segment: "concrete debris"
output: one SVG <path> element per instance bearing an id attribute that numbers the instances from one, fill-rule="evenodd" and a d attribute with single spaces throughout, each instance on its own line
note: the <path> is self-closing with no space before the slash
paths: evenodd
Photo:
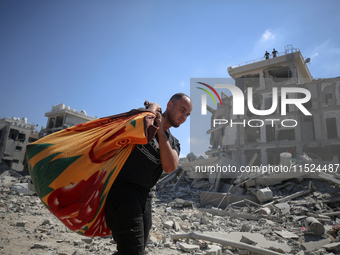
<path id="1" fill-rule="evenodd" d="M 279 203 L 275 204 L 275 206 L 276 207 L 280 209 L 282 214 L 285 215 L 290 213 L 290 205 L 287 203 Z"/>
<path id="2" fill-rule="evenodd" d="M 243 179 L 244 184 L 248 187 L 252 187 L 260 185 L 263 186 L 271 186 L 280 184 L 285 181 L 292 179 L 298 179 L 307 175 L 309 174 L 302 172 L 297 171 L 299 172 L 288 173 L 290 174 L 285 173 L 265 174 L 261 176 L 256 175 L 254 176 L 248 176 L 248 178 L 244 180 Z"/>
<path id="3" fill-rule="evenodd" d="M 222 255 L 222 248 L 216 245 L 212 245 L 208 247 L 210 248 L 206 250 L 204 254 L 207 255 Z"/>
<path id="4" fill-rule="evenodd" d="M 258 185 L 260 177 L 252 177 L 256 181 L 254 186 L 248 185 L 250 180 L 245 175 L 240 179 L 221 179 L 217 191 L 213 192 L 217 186 L 207 178 L 190 178 L 188 172 L 178 171 L 170 177 L 163 178 L 153 191 L 153 223 L 147 249 L 147 255 L 164 255 L 191 254 L 199 255 L 252 254 L 339 254 L 340 230 L 340 186 L 335 182 L 323 177 L 319 179 L 315 178 L 288 177 L 272 182 L 268 186 Z M 35 255 L 50 254 L 94 255 L 111 254 L 116 251 L 116 245 L 112 238 L 86 238 L 70 231 L 46 209 L 35 193 L 29 187 L 30 178 L 9 172 L 5 172 L 0 175 L 0 217 L 2 224 L 0 231 L 0 254 L 14 255 L 19 254 Z"/>
<path id="5" fill-rule="evenodd" d="M 302 243 L 300 247 L 301 250 L 307 252 L 312 252 L 317 250 L 323 247 L 324 247 L 324 245 L 328 244 L 332 241 L 329 239 L 320 239 L 322 240 L 315 241 L 311 241 Z"/>
<path id="6" fill-rule="evenodd" d="M 188 252 L 196 251 L 200 249 L 200 246 L 198 245 L 189 244 L 185 243 L 179 243 L 178 247 L 182 250 Z"/>
<path id="7" fill-rule="evenodd" d="M 174 179 L 178 173 L 182 171 L 182 170 L 180 167 L 178 168 L 173 172 L 168 175 L 167 175 L 158 181 L 158 185 L 164 185 L 168 182 Z"/>
<path id="8" fill-rule="evenodd" d="M 271 202 L 264 205 L 263 206 L 265 207 L 271 205 L 275 203 L 281 203 L 287 201 L 289 201 L 298 197 L 302 196 L 311 192 L 310 188 L 309 190 L 300 191 L 295 193 L 291 195 L 288 195 L 286 196 Z"/>
<path id="9" fill-rule="evenodd" d="M 241 228 L 242 231 L 246 232 L 250 232 L 252 230 L 252 226 L 251 225 L 246 223 L 247 224 L 243 224 Z"/>
<path id="10" fill-rule="evenodd" d="M 335 178 L 334 179 L 334 175 L 327 174 L 325 173 L 321 173 L 317 175 L 319 176 L 318 177 L 321 179 L 334 184 L 339 185 L 340 185 L 340 180 Z"/>
<path id="11" fill-rule="evenodd" d="M 220 238 L 220 237 L 211 236 L 210 234 L 203 234 L 192 232 L 191 233 L 179 234 L 173 235 L 171 238 L 175 240 L 188 238 L 204 240 L 222 244 L 222 245 L 229 246 L 249 251 L 254 252 L 261 254 L 275 255 L 279 255 L 282 253 L 279 253 L 251 245 L 241 242 L 237 242 L 233 240 Z"/>
<path id="12" fill-rule="evenodd" d="M 335 242 L 333 243 L 324 245 L 323 248 L 324 248 L 328 251 L 336 252 L 340 252 L 340 242 Z"/>
<path id="13" fill-rule="evenodd" d="M 176 198 L 173 202 L 169 203 L 169 206 L 176 208 L 192 207 L 192 202 L 187 200 L 179 199 L 181 198 Z"/>
<path id="14" fill-rule="evenodd" d="M 208 192 L 201 192 L 200 197 L 201 202 L 201 206 L 205 206 L 209 205 L 220 208 L 224 208 L 230 204 L 231 204 L 245 200 L 249 200 L 256 203 L 260 203 L 258 199 L 255 196 L 251 195 L 227 194 L 229 193 Z M 247 205 L 247 202 L 244 202 L 243 205 Z M 243 206 L 240 203 L 239 206 Z"/>
<path id="15" fill-rule="evenodd" d="M 173 222 L 173 227 L 176 232 L 180 231 L 181 229 L 181 228 L 180 224 L 176 221 Z"/>
<path id="16" fill-rule="evenodd" d="M 256 196 L 261 203 L 271 201 L 273 198 L 273 193 L 270 189 L 270 188 L 266 187 L 268 188 L 259 189 L 256 194 Z"/>
<path id="17" fill-rule="evenodd" d="M 322 236 L 325 232 L 325 228 L 316 218 L 312 217 L 307 217 L 304 222 L 304 226 L 315 235 L 318 236 Z"/>
<path id="18" fill-rule="evenodd" d="M 298 239 L 299 237 L 299 236 L 291 232 L 284 230 L 280 231 L 275 231 L 275 233 L 286 239 Z"/>
<path id="19" fill-rule="evenodd" d="M 256 212 L 260 215 L 263 216 L 269 216 L 271 213 L 271 209 L 267 207 L 264 207 L 260 209 Z"/>
<path id="20" fill-rule="evenodd" d="M 163 227 L 167 229 L 172 229 L 174 224 L 173 221 L 167 221 L 163 223 Z"/>

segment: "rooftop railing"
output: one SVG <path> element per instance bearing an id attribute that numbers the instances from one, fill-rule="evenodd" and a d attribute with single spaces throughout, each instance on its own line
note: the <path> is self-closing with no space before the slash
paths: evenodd
<path id="1" fill-rule="evenodd" d="M 251 60 L 234 65 L 233 65 L 228 68 L 234 68 L 249 64 L 259 62 L 267 59 L 266 58 L 265 54 L 263 57 Z M 287 49 L 283 52 L 277 53 L 277 56 L 281 56 L 293 53 L 298 52 L 301 50 L 297 48 L 290 48 L 288 49 Z M 269 59 L 270 57 L 273 58 L 273 54 L 269 54 Z"/>

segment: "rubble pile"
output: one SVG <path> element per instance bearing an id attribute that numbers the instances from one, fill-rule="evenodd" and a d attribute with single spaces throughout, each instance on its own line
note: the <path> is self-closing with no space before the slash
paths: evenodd
<path id="1" fill-rule="evenodd" d="M 243 254 L 340 254 L 340 191 L 337 174 L 313 178 L 291 177 L 263 185 L 255 178 L 237 180 L 224 180 L 220 182 L 218 192 L 214 191 L 214 184 L 205 179 L 191 179 L 186 172 L 179 169 L 176 173 L 167 176 L 159 181 L 153 192 L 153 221 L 147 253 L 152 255 L 165 254 L 194 254 L 198 255 Z M 112 254 L 117 248 L 111 237 L 103 238 L 88 238 L 70 231 L 46 209 L 40 200 L 30 188 L 30 176 L 22 176 L 12 171 L 6 171 L 0 175 L 0 215 L 2 226 L 0 230 L 0 254 L 14 255 L 53 254 L 61 255 L 66 254 Z"/>
<path id="2" fill-rule="evenodd" d="M 271 179 L 262 175 L 250 176 L 235 180 L 220 181 L 218 190 L 223 192 L 212 192 L 216 181 L 211 182 L 207 179 L 188 179 L 177 190 L 179 179 L 175 180 L 175 184 L 166 185 L 162 184 L 157 196 L 162 202 L 156 203 L 155 206 L 158 217 L 156 226 L 155 233 L 162 233 L 163 238 L 170 234 L 173 242 L 167 246 L 174 248 L 175 244 L 182 250 L 196 254 L 340 254 L 340 212 L 339 208 L 340 197 L 338 181 L 339 176 L 335 173 L 331 174 L 320 173 L 314 176 L 309 175 L 305 178 L 293 175 L 277 176 Z M 192 210 L 183 205 L 192 200 Z M 209 247 L 219 247 L 219 251 L 210 252 Z M 264 186 L 257 183 L 265 183 L 270 186 Z M 189 245 L 188 247 L 180 248 L 184 244 Z M 162 208 L 167 214 L 161 214 Z M 178 206 L 179 202 L 184 206 Z"/>

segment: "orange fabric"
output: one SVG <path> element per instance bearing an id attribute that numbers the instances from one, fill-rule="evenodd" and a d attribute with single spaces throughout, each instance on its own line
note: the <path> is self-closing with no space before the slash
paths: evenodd
<path id="1" fill-rule="evenodd" d="M 105 213 L 105 203 L 107 195 L 112 185 L 129 155 L 136 144 L 147 144 L 158 129 L 152 124 L 155 117 L 153 112 L 132 110 L 130 112 L 114 116 L 93 120 L 52 134 L 42 138 L 35 142 L 28 145 L 27 150 L 27 156 L 30 174 L 38 196 L 50 211 L 70 229 L 82 235 L 89 236 L 107 236 L 112 234 L 106 224 Z"/>

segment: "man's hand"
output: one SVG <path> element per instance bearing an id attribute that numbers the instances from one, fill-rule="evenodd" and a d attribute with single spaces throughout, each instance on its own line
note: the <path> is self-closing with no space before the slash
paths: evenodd
<path id="1" fill-rule="evenodd" d="M 159 132 L 164 130 L 164 124 L 163 126 L 164 120 L 164 119 L 161 113 L 157 111 L 156 113 L 156 117 L 154 122 L 157 127 L 159 127 L 158 133 Z"/>
<path id="2" fill-rule="evenodd" d="M 146 100 L 144 103 L 145 108 L 152 111 L 156 113 L 156 117 L 154 123 L 154 124 L 162 130 L 164 129 L 163 124 L 163 120 L 161 107 L 156 103 L 150 103 Z"/>
<path id="3" fill-rule="evenodd" d="M 146 100 L 144 103 L 144 105 L 146 108 L 147 109 L 155 112 L 159 112 L 162 113 L 161 107 L 156 103 L 151 103 Z"/>

